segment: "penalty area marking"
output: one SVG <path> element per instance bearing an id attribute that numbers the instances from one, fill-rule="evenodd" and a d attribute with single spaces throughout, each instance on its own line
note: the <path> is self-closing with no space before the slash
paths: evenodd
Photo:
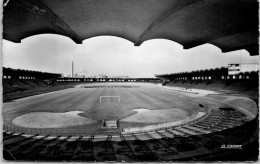
<path id="1" fill-rule="evenodd" d="M 102 98 L 107 98 L 107 102 L 110 102 L 110 99 L 108 98 L 118 98 L 118 102 L 120 103 L 120 96 L 100 96 L 100 103 L 102 103 Z"/>

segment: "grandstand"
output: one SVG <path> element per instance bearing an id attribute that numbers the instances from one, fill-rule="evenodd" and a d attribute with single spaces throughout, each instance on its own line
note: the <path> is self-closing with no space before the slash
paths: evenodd
<path id="1" fill-rule="evenodd" d="M 235 74 L 230 75 L 227 67 L 221 67 L 223 68 L 218 68 L 206 70 L 201 70 L 189 72 L 174 73 L 170 74 L 158 75 L 156 76 L 162 80 L 164 85 L 175 87 L 179 87 L 187 89 L 191 88 L 202 89 L 217 91 L 228 94 L 230 93 L 234 94 L 238 94 L 245 95 L 258 101 L 259 92 L 258 91 L 258 72 L 260 71 L 254 70 L 246 72 L 242 72 Z"/>
<path id="2" fill-rule="evenodd" d="M 2 86 L 3 84 L 3 98 L 4 102 L 23 97 L 52 91 L 62 89 L 64 89 L 64 87 L 70 87 L 65 85 L 60 85 L 56 83 L 56 79 L 62 75 L 60 74 L 51 73 L 35 71 L 28 70 L 24 70 L 8 68 L 3 67 Z"/>

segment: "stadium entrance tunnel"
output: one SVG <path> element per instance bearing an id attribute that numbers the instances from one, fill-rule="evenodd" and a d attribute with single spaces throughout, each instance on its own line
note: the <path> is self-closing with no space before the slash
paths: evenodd
<path id="1" fill-rule="evenodd" d="M 100 128 L 105 129 L 114 129 L 118 128 L 118 120 L 113 120 L 107 121 L 103 120 L 102 127 Z"/>

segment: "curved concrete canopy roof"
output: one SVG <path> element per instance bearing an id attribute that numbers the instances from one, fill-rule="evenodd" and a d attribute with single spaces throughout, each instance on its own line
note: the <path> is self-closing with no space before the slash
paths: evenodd
<path id="1" fill-rule="evenodd" d="M 241 49 L 245 49 L 252 55 L 258 55 L 258 4 L 257 0 L 9 0 L 5 0 L 4 5 L 3 28 L 3 38 L 15 42 L 19 42 L 23 39 L 30 36 L 39 34 L 48 33 L 58 34 L 67 36 L 77 43 L 82 43 L 83 40 L 96 36 L 105 35 L 109 35 L 121 37 L 131 41 L 137 46 L 150 39 L 161 38 L 167 39 L 178 42 L 183 45 L 185 49 L 208 43 L 218 46 L 224 52 Z"/>

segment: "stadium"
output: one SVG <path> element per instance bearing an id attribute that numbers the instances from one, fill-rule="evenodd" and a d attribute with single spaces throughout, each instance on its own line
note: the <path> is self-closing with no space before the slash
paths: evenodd
<path id="1" fill-rule="evenodd" d="M 176 71 L 170 70 L 166 67 L 167 72 L 157 74 L 152 77 L 145 77 L 148 58 L 141 62 L 138 72 L 145 72 L 141 77 L 117 76 L 128 70 L 121 67 L 112 75 L 87 76 L 78 74 L 75 69 L 87 63 L 75 64 L 76 57 L 69 61 L 69 69 L 70 75 L 66 76 L 62 73 L 41 71 L 21 68 L 9 68 L 7 53 L 14 50 L 5 46 L 4 51 L 4 64 L 2 75 L 3 97 L 2 113 L 3 125 L 3 136 L 2 140 L 3 158 L 8 161 L 27 161 L 122 162 L 161 162 L 206 161 L 256 161 L 258 157 L 258 104 L 259 64 L 237 62 L 219 67 L 198 70 L 191 67 L 190 71 Z M 157 38 L 167 39 L 182 44 L 184 49 L 189 49 L 207 43 L 217 46 L 224 52 L 228 52 L 243 49 L 250 54 L 250 59 L 258 55 L 258 2 L 253 0 L 244 0 L 233 1 L 213 0 L 209 2 L 199 1 L 149 0 L 149 2 L 112 0 L 107 2 L 103 1 L 66 1 L 62 3 L 58 0 L 53 1 L 47 0 L 5 0 L 3 4 L 3 32 L 4 46 L 12 42 L 22 45 L 21 40 L 43 34 L 56 34 L 66 36 L 76 43 L 81 45 L 83 40 L 92 40 L 94 36 L 110 35 L 124 38 L 139 46 L 146 41 Z M 51 65 L 58 65 L 55 61 L 66 58 L 65 50 L 61 56 L 57 50 L 58 44 L 50 48 L 33 43 L 27 50 L 34 46 L 56 52 L 50 57 Z M 158 63 L 165 60 L 155 58 L 150 71 L 155 66 L 162 68 Z M 116 65 L 117 60 L 106 61 L 103 56 L 105 62 L 113 63 L 104 70 Z M 23 61 L 18 54 L 16 64 L 19 65 Z M 32 58 L 26 58 L 33 65 L 38 65 L 32 62 L 37 60 Z M 112 39 L 113 46 L 116 52 L 121 51 L 114 44 Z M 92 66 L 90 70 L 94 72 L 96 67 Z M 20 48 L 16 53 L 24 53 Z M 98 47 L 94 51 L 99 51 L 103 49 Z M 94 65 L 103 65 L 98 57 L 100 63 Z M 174 69 L 178 64 L 172 64 Z M 141 60 L 136 57 L 133 61 Z M 130 67 L 131 72 L 136 68 Z M 75 47 L 72 52 L 77 52 Z M 218 24 L 224 25 L 219 28 Z M 40 60 L 38 64 L 44 61 Z"/>

